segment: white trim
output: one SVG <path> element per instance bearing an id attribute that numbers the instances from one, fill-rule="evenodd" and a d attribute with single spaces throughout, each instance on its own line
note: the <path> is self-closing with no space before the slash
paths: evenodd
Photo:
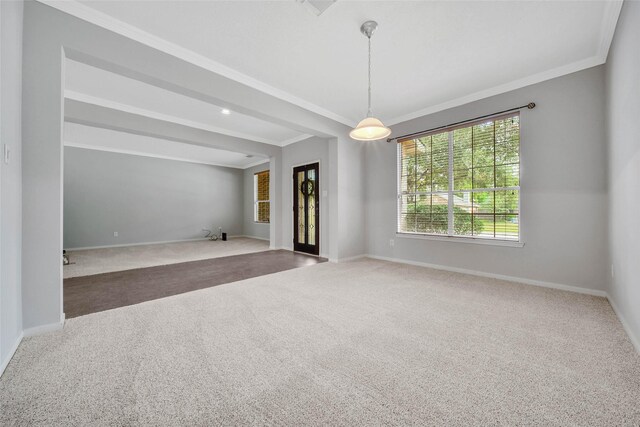
<path id="1" fill-rule="evenodd" d="M 626 320 L 619 309 L 614 300 L 608 293 L 606 296 L 614 312 L 618 318 L 629 338 L 632 344 L 638 353 L 640 353 L 640 338 L 636 336 Z"/>
<path id="2" fill-rule="evenodd" d="M 58 229 L 61 237 L 57 239 L 56 243 L 58 247 L 58 258 L 64 250 L 64 187 L 64 172 L 65 168 L 64 161 L 64 135 L 65 131 L 64 124 L 65 100 L 63 96 L 66 78 L 66 64 L 65 59 L 66 55 L 64 46 L 60 46 L 60 67 L 61 71 L 60 76 L 59 85 L 56 90 L 60 109 L 60 113 L 58 117 L 59 132 L 56 136 L 55 142 L 60 153 L 58 159 L 60 169 L 60 173 L 57 175 L 59 187 L 58 200 L 58 209 L 59 214 Z M 63 328 L 65 315 L 64 310 L 64 266 L 59 257 L 57 263 L 57 277 L 59 293 L 59 299 L 58 303 L 60 316 L 60 321 Z"/>
<path id="3" fill-rule="evenodd" d="M 176 243 L 184 242 L 199 241 L 208 240 L 208 238 L 205 237 L 201 238 L 188 239 L 174 240 L 163 241 L 147 242 L 137 243 L 123 244 L 119 244 L 99 246 L 82 247 L 72 248 L 65 248 L 65 250 L 70 251 L 88 250 L 97 249 L 116 248 L 121 247 L 125 247 L 142 246 L 159 244 Z M 231 237 L 236 237 L 234 236 L 228 236 Z"/>
<path id="4" fill-rule="evenodd" d="M 352 257 L 340 258 L 335 258 L 329 259 L 330 262 L 335 263 L 341 263 L 354 261 L 368 257 L 369 257 L 369 255 L 363 254 L 359 255 L 353 256 Z"/>
<path id="5" fill-rule="evenodd" d="M 518 213 L 519 219 L 518 240 L 501 239 L 496 237 L 492 238 L 459 235 L 455 234 L 454 225 L 454 193 L 456 192 L 453 180 L 454 174 L 454 141 L 452 128 L 442 130 L 448 134 L 448 189 L 444 191 L 416 192 L 401 191 L 402 173 L 402 157 L 401 144 L 397 143 L 396 157 L 396 184 L 397 188 L 396 211 L 396 237 L 441 241 L 511 247 L 523 247 L 522 232 L 521 198 L 520 196 L 521 186 L 496 187 L 492 188 L 481 188 L 458 191 L 473 193 L 479 192 L 518 191 Z M 401 205 L 403 196 L 424 195 L 446 195 L 447 201 L 448 227 L 447 234 L 440 234 L 399 231 L 402 211 Z M 520 134 L 520 140 L 518 145 L 519 165 L 523 162 L 521 152 L 522 142 Z M 522 181 L 522 168 L 519 168 L 519 185 Z M 514 113 L 509 116 L 520 117 L 519 113 Z"/>
<path id="6" fill-rule="evenodd" d="M 146 242 L 139 243 L 121 244 L 98 246 L 85 247 L 69 248 L 65 248 L 66 251 L 76 251 L 83 250 L 104 249 L 111 248 L 128 247 L 141 246 L 154 245 L 185 242 L 202 241 L 209 240 L 206 236 L 201 238 L 160 241 Z M 228 239 L 244 237 L 249 238 L 253 238 L 263 240 L 270 240 L 268 239 L 261 239 L 257 237 L 252 236 L 240 235 L 227 235 Z M 223 241 L 219 239 L 218 241 Z"/>
<path id="7" fill-rule="evenodd" d="M 65 320 L 65 313 L 62 313 L 60 321 L 56 323 L 42 325 L 30 328 L 24 329 L 23 336 L 26 337 L 34 336 L 56 331 L 63 329 Z"/>
<path id="8" fill-rule="evenodd" d="M 594 56 L 509 82 L 438 104 L 407 114 L 390 119 L 382 120 L 390 126 L 441 111 L 518 89 L 548 80 L 600 65 L 605 63 L 607 58 L 623 3 L 622 0 L 607 1 L 601 25 L 598 49 Z"/>
<path id="9" fill-rule="evenodd" d="M 5 358 L 2 362 L 0 366 L 0 378 L 8 365 L 15 354 L 24 336 L 23 332 L 20 332 L 20 333 L 13 345 L 9 351 L 9 352 Z"/>
<path id="10" fill-rule="evenodd" d="M 441 265 L 381 256 L 368 254 L 342 259 L 329 259 L 330 262 L 336 263 L 352 261 L 363 258 L 367 258 L 434 269 L 502 280 L 528 285 L 554 289 L 606 298 L 623 327 L 636 351 L 640 354 L 640 340 L 634 333 L 611 296 L 605 291 L 591 289 L 568 285 L 504 275 L 478 271 Z"/>
<path id="11" fill-rule="evenodd" d="M 283 147 L 291 144 L 305 140 L 309 138 L 314 137 L 314 135 L 307 134 L 304 134 L 282 141 L 280 145 Z"/>
<path id="12" fill-rule="evenodd" d="M 607 59 L 609 50 L 614 37 L 615 31 L 622 7 L 623 3 L 623 0 L 610 1 L 606 4 L 601 27 L 600 38 L 600 43 L 598 51 L 598 57 L 602 60 L 603 64 Z"/>
<path id="13" fill-rule="evenodd" d="M 429 234 L 407 233 L 396 232 L 396 237 L 401 238 L 418 239 L 440 241 L 486 245 L 509 247 L 524 247 L 524 241 L 503 240 L 486 238 L 478 238 L 458 236 L 437 235 Z"/>
<path id="14" fill-rule="evenodd" d="M 447 232 L 449 236 L 455 235 L 455 226 L 454 212 L 455 208 L 454 199 L 455 180 L 454 169 L 454 131 L 448 130 L 448 177 L 447 200 L 447 218 L 448 228 Z M 403 158 L 400 158 L 398 162 L 399 168 L 398 173 L 400 181 L 402 172 L 401 166 Z M 473 127 L 472 132 L 471 155 L 473 160 Z M 398 216 L 396 223 L 399 229 L 400 220 L 401 216 Z M 433 150 L 430 152 L 431 164 L 433 164 Z M 495 121 L 494 124 L 494 147 L 495 147 Z M 431 138 L 431 151 L 433 148 L 433 138 Z M 472 185 L 473 183 L 473 161 L 472 163 Z M 495 148 L 494 149 L 494 171 L 495 169 Z M 473 197 L 471 197 L 472 203 L 472 215 L 473 213 Z M 495 219 L 494 221 L 494 233 L 495 231 Z M 431 171 L 431 175 L 433 178 L 433 171 Z M 417 170 L 417 161 L 415 167 Z M 494 175 L 494 183 L 495 181 L 495 173 Z M 433 199 L 431 199 L 431 203 L 433 203 Z M 494 205 L 494 213 L 495 211 L 495 203 Z M 433 187 L 433 180 L 431 184 Z M 494 202 L 495 200 L 495 193 L 494 195 Z M 417 227 L 417 220 L 416 222 L 416 229 Z M 417 183 L 415 185 L 417 188 Z"/>
<path id="15" fill-rule="evenodd" d="M 64 98 L 67 99 L 98 106 L 127 113 L 146 117 L 166 122 L 173 123 L 193 128 L 243 139 L 272 145 L 281 146 L 280 142 L 267 139 L 210 125 L 149 110 L 90 95 L 69 90 L 64 90 Z"/>
<path id="16" fill-rule="evenodd" d="M 73 0 L 64 1 L 36 0 L 42 3 L 73 16 L 193 64 L 267 94 L 353 128 L 357 124 L 351 120 L 280 89 L 271 86 L 211 59 L 149 33 Z M 602 64 L 606 60 L 622 5 L 622 1 L 612 1 L 607 3 L 601 27 L 598 52 L 591 57 L 491 88 L 479 91 L 469 95 L 451 100 L 407 114 L 390 119 L 383 119 L 389 126 L 423 116 L 524 87 Z"/>
<path id="17" fill-rule="evenodd" d="M 607 297 L 606 291 L 584 288 L 575 286 L 524 278 L 479 271 L 475 270 L 447 266 L 441 265 L 401 259 L 374 255 L 369 254 L 365 256 L 374 259 L 399 263 L 434 269 L 490 278 L 524 284 L 567 291 L 572 292 L 602 297 Z"/>
<path id="18" fill-rule="evenodd" d="M 594 56 L 589 58 L 566 65 L 507 83 L 483 90 L 419 110 L 411 113 L 383 121 L 389 126 L 408 121 L 420 117 L 474 102 L 486 98 L 515 90 L 538 83 L 603 64 L 605 62 L 598 56 Z"/>
<path id="19" fill-rule="evenodd" d="M 438 112 L 511 91 L 593 67 L 605 64 L 613 38 L 623 3 L 622 0 L 607 1 L 601 25 L 598 49 L 594 56 L 532 75 L 474 93 L 425 108 L 418 111 L 393 118 L 382 120 L 389 126 Z"/>
<path id="20" fill-rule="evenodd" d="M 171 156 L 160 155 L 151 153 L 132 150 L 116 148 L 77 143 L 68 141 L 64 141 L 64 146 L 69 147 L 114 153 L 137 156 L 167 160 L 177 161 L 195 164 L 200 164 L 237 169 L 246 169 L 253 166 L 247 166 L 247 167 L 214 162 L 199 161 L 194 159 L 188 159 Z"/>
<path id="21" fill-rule="evenodd" d="M 63 1 L 37 0 L 41 3 L 73 16 L 155 49 L 212 72 L 220 75 L 267 94 L 350 127 L 354 127 L 356 123 L 335 113 L 287 92 L 269 85 L 202 55 L 149 33 L 74 0 Z"/>
<path id="22" fill-rule="evenodd" d="M 247 169 L 264 164 L 270 162 L 270 159 L 268 158 L 264 159 L 262 159 L 254 163 L 250 164 L 246 166 L 240 167 L 243 169 Z"/>
<path id="23" fill-rule="evenodd" d="M 229 237 L 243 238 L 247 238 L 259 240 L 264 241 L 270 241 L 270 238 L 266 238 L 248 235 L 239 235 L 237 236 L 231 236 Z M 270 223 L 265 223 L 263 224 L 267 225 Z M 270 248 L 271 250 L 271 247 Z"/>

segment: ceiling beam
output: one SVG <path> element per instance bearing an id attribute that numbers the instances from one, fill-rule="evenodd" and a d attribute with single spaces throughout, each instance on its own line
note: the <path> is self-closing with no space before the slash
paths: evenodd
<path id="1" fill-rule="evenodd" d="M 200 129 L 129 112 L 118 109 L 71 99 L 65 99 L 64 105 L 65 121 L 78 124 L 168 140 L 172 141 L 265 157 L 269 157 L 278 154 L 281 148 L 270 144 L 266 144 Z"/>

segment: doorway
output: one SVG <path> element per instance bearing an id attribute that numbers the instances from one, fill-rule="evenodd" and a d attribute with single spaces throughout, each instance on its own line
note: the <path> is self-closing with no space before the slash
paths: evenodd
<path id="1" fill-rule="evenodd" d="M 307 165 L 295 167 L 293 171 L 293 205 L 294 219 L 293 223 L 294 231 L 293 246 L 294 250 L 315 255 L 319 255 L 319 228 L 320 220 L 319 215 L 320 211 L 319 206 L 319 162 Z"/>

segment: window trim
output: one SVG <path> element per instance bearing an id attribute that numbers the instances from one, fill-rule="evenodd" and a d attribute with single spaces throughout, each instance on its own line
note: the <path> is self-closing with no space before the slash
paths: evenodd
<path id="1" fill-rule="evenodd" d="M 521 207 L 522 201 L 522 178 L 523 174 L 522 159 L 522 116 L 519 112 L 502 113 L 457 125 L 440 128 L 407 138 L 396 140 L 396 213 L 395 236 L 401 238 L 442 241 L 509 247 L 524 247 L 522 220 L 523 216 Z M 497 191 L 514 189 L 518 189 L 518 216 L 519 220 L 518 239 L 503 239 L 484 237 L 465 236 L 452 234 L 454 225 L 453 220 L 452 198 L 448 197 L 448 227 L 447 234 L 424 233 L 414 232 L 404 232 L 399 230 L 401 214 L 400 200 L 403 195 L 401 188 L 402 183 L 401 144 L 404 142 L 442 133 L 448 133 L 448 174 L 450 180 L 453 175 L 453 131 L 462 128 L 471 127 L 481 123 L 509 118 L 517 115 L 519 119 L 519 132 L 520 136 L 518 148 L 519 168 L 519 185 L 512 187 L 498 187 L 490 189 L 479 189 L 463 190 L 467 192 Z M 417 192 L 412 194 L 432 194 L 435 192 Z M 454 190 L 448 188 L 447 193 L 454 194 Z"/>
<path id="2" fill-rule="evenodd" d="M 270 220 L 266 221 L 258 221 L 258 203 L 269 203 L 269 210 L 271 206 L 270 203 L 270 188 L 269 191 L 269 200 L 258 200 L 258 175 L 265 173 L 269 173 L 269 181 L 270 179 L 270 169 L 267 169 L 254 173 L 254 181 L 253 185 L 254 189 L 253 194 L 254 192 L 254 209 L 253 222 L 256 224 L 270 224 Z"/>
<path id="3" fill-rule="evenodd" d="M 465 236 L 459 236 L 453 235 L 453 236 L 437 234 L 421 233 L 402 232 L 396 231 L 396 237 L 400 238 L 424 240 L 446 241 L 447 242 L 466 243 L 495 246 L 512 247 L 522 247 L 526 244 L 522 241 L 493 239 Z"/>

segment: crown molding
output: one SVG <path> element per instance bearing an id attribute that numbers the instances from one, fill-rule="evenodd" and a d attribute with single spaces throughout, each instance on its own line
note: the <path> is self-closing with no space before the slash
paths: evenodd
<path id="1" fill-rule="evenodd" d="M 270 162 L 270 159 L 260 159 L 260 160 L 250 164 L 242 167 L 243 169 L 247 169 Z"/>
<path id="2" fill-rule="evenodd" d="M 281 142 L 266 139 L 247 134 L 213 126 L 149 110 L 124 104 L 106 99 L 69 90 L 65 90 L 63 98 L 121 111 L 137 115 L 186 126 L 194 128 L 243 139 L 272 145 L 281 146 Z"/>
<path id="3" fill-rule="evenodd" d="M 146 152 L 101 146 L 73 142 L 65 140 L 64 145 L 65 147 L 69 147 L 114 153 L 130 155 L 167 160 L 177 161 L 195 164 L 200 164 L 237 169 L 245 169 L 251 166 L 245 166 L 233 165 L 215 162 L 200 161 L 196 160 L 172 156 L 168 156 Z"/>
<path id="4" fill-rule="evenodd" d="M 600 65 L 604 62 L 597 55 L 593 57 L 547 71 L 540 73 L 487 89 L 422 109 L 418 111 L 383 121 L 389 126 L 391 126 L 424 116 L 432 114 L 490 97 L 522 88 L 531 85 L 589 68 Z"/>
<path id="5" fill-rule="evenodd" d="M 354 126 L 353 121 L 303 99 L 282 90 L 269 85 L 200 54 L 154 35 L 97 10 L 73 0 L 60 1 L 46 0 L 36 0 L 41 3 L 65 13 L 118 34 L 212 72 L 230 79 L 259 91 L 350 127 Z"/>
<path id="6" fill-rule="evenodd" d="M 303 99 L 269 85 L 195 52 L 144 31 L 104 13 L 98 11 L 74 0 L 60 1 L 36 0 L 41 3 L 73 16 L 193 64 L 267 94 L 350 127 L 355 126 L 355 122 Z M 383 120 L 389 126 L 486 98 L 599 65 L 605 63 L 623 3 L 623 0 L 611 0 L 606 3 L 600 30 L 600 39 L 596 54 L 592 57 L 493 87 L 393 118 Z M 293 143 L 286 141 L 272 144 L 281 146 Z"/>
<path id="7" fill-rule="evenodd" d="M 597 56 L 602 60 L 602 64 L 606 62 L 613 39 L 618 20 L 620 15 L 623 4 L 623 0 L 615 0 L 607 2 L 603 16 L 600 33 L 600 42 Z"/>
<path id="8" fill-rule="evenodd" d="M 289 145 L 305 140 L 314 136 L 314 135 L 307 134 L 303 134 L 286 140 L 281 143 L 282 148 L 283 147 Z"/>
<path id="9" fill-rule="evenodd" d="M 601 24 L 600 37 L 597 53 L 592 57 L 529 76 L 487 89 L 425 108 L 411 113 L 382 121 L 390 126 L 420 117 L 480 100 L 486 98 L 515 90 L 531 85 L 600 65 L 605 64 L 613 38 L 623 2 L 622 0 L 607 1 Z"/>

